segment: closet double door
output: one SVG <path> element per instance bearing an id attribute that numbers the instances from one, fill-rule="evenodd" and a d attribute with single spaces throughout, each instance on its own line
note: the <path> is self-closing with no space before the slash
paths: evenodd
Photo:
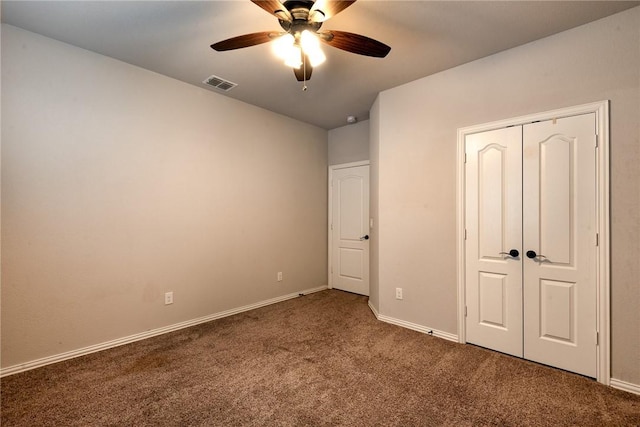
<path id="1" fill-rule="evenodd" d="M 596 284 L 597 229 L 596 224 L 596 114 L 584 114 L 576 116 L 526 124 L 469 135 L 465 138 L 465 273 L 466 337 L 467 342 L 595 378 L 597 361 Z"/>

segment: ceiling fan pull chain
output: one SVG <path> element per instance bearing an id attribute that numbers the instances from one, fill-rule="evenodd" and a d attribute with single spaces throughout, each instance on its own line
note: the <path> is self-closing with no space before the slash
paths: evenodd
<path id="1" fill-rule="evenodd" d="M 302 90 L 305 91 L 307 91 L 306 80 L 306 59 L 303 52 L 302 56 L 303 60 L 303 86 Z"/>

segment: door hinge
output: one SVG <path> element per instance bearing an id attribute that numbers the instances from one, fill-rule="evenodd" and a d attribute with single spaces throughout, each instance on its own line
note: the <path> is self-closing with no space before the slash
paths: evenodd
<path id="1" fill-rule="evenodd" d="M 595 246 L 599 246 L 599 233 L 596 233 L 595 238 Z"/>
<path id="2" fill-rule="evenodd" d="M 333 230 L 333 225 L 331 222 L 330 227 L 330 229 Z"/>
<path id="3" fill-rule="evenodd" d="M 596 331 L 596 346 L 599 346 L 599 333 L 600 332 Z"/>
<path id="4" fill-rule="evenodd" d="M 467 306 L 465 306 L 464 309 L 464 317 L 467 317 Z"/>
<path id="5" fill-rule="evenodd" d="M 599 145 L 599 136 L 597 133 L 595 136 L 595 147 L 597 148 Z"/>
<path id="6" fill-rule="evenodd" d="M 467 163 L 467 155 L 468 154 L 464 153 L 464 163 Z"/>

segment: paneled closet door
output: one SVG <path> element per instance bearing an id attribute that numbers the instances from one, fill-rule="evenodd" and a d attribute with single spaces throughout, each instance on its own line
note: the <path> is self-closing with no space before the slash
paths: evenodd
<path id="1" fill-rule="evenodd" d="M 590 113 L 468 135 L 465 140 L 465 220 L 466 224 L 465 263 L 466 340 L 471 343 L 592 377 L 597 374 L 596 275 L 597 258 L 596 145 L 595 114 Z"/>
<path id="2" fill-rule="evenodd" d="M 524 347 L 525 358 L 592 377 L 596 376 L 597 343 L 596 338 L 596 243 L 596 144 L 595 113 L 523 125 L 523 205 Z"/>
<path id="3" fill-rule="evenodd" d="M 517 356 L 523 357 L 522 270 L 521 264 L 522 230 L 522 127 L 511 127 L 466 136 L 466 213 L 466 303 L 467 307 L 466 338 L 468 342 Z"/>

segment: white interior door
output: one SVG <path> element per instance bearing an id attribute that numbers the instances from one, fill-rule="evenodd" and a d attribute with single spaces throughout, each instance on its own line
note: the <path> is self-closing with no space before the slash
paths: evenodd
<path id="1" fill-rule="evenodd" d="M 469 342 L 592 377 L 597 375 L 597 303 L 596 268 L 597 264 L 596 143 L 595 114 L 590 113 L 571 117 L 538 122 L 470 135 L 465 138 L 465 217 L 466 223 L 465 264 L 466 335 Z M 513 248 L 519 252 L 507 255 Z"/>
<path id="2" fill-rule="evenodd" d="M 529 124 L 523 127 L 524 151 L 524 201 L 523 208 L 525 256 L 523 260 L 525 313 L 524 346 L 525 358 L 558 367 L 592 377 L 596 376 L 597 357 L 596 318 L 596 247 L 597 243 L 596 204 L 596 142 L 595 113 Z"/>
<path id="3" fill-rule="evenodd" d="M 331 173 L 330 194 L 331 205 L 330 220 L 330 287 L 369 296 L 369 165 L 344 168 L 332 169 Z"/>
<path id="4" fill-rule="evenodd" d="M 523 357 L 522 288 L 521 254 L 522 240 L 522 136 L 520 127 L 512 127 L 466 136 L 466 216 L 467 220 L 466 269 L 467 284 L 466 289 L 467 315 L 466 327 L 467 341 L 519 357 Z"/>

